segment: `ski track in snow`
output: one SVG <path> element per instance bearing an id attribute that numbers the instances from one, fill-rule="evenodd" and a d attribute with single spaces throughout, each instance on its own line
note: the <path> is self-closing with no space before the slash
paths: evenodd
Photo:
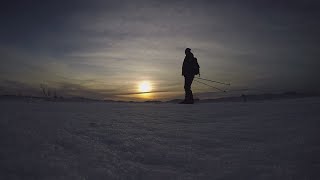
<path id="1" fill-rule="evenodd" d="M 86 103 L 54 102 L 0 102 L 0 179 L 6 180 L 25 179 L 57 180 L 64 179 L 88 180 L 111 179 L 163 179 L 167 180 L 174 179 L 188 180 L 194 179 L 243 180 L 287 180 L 312 180 L 320 179 L 320 143 L 319 139 L 320 121 L 320 98 L 307 98 L 303 99 L 240 103 L 207 103 L 191 105 L 128 103 Z"/>

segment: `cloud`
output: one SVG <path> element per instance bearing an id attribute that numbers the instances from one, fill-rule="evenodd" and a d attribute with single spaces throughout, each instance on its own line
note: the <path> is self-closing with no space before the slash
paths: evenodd
<path id="1" fill-rule="evenodd" d="M 181 91 L 183 80 L 181 76 L 181 64 L 184 57 L 184 48 L 191 47 L 199 61 L 202 75 L 207 78 L 233 82 L 234 86 L 272 86 L 280 88 L 305 86 L 305 81 L 309 85 L 305 88 L 318 88 L 311 82 L 310 77 L 319 75 L 314 67 L 318 64 L 318 31 L 320 27 L 317 19 L 319 12 L 314 6 L 318 3 L 314 1 L 283 1 L 279 2 L 261 1 L 210 1 L 205 0 L 195 1 L 149 1 L 145 0 L 131 1 L 127 0 L 113 1 L 83 1 L 42 1 L 38 3 L 22 2 L 17 3 L 13 1 L 3 4 L 0 19 L 4 23 L 0 31 L 1 44 L 0 53 L 1 64 L 0 71 L 1 79 L 23 82 L 32 86 L 45 82 L 56 85 L 62 83 L 69 92 L 87 94 L 101 97 L 107 94 L 114 95 L 109 89 L 115 89 L 120 94 L 134 91 L 135 86 L 138 81 L 149 80 L 153 82 L 159 92 L 169 90 L 173 92 Z M 301 77 L 298 82 L 292 79 Z M 202 87 L 201 92 L 209 91 Z M 105 88 L 107 93 L 101 92 Z"/>

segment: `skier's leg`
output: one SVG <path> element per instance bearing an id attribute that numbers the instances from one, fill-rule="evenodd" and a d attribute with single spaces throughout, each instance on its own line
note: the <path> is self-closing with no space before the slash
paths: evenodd
<path id="1" fill-rule="evenodd" d="M 188 85 L 188 77 L 186 76 L 184 76 L 185 79 L 184 84 L 185 96 L 185 100 L 183 101 L 187 101 L 188 97 L 189 90 Z"/>
<path id="2" fill-rule="evenodd" d="M 190 87 L 189 85 L 190 89 L 190 92 L 189 90 L 190 96 L 189 94 L 190 97 L 189 98 L 190 102 L 194 103 L 192 102 L 194 102 L 193 95 L 191 88 L 192 83 L 194 78 L 194 76 L 191 76 L 190 79 Z"/>
<path id="3" fill-rule="evenodd" d="M 185 89 L 186 95 L 185 100 L 189 102 L 193 101 L 193 97 L 191 89 L 191 85 L 193 80 L 193 76 L 186 76 L 185 79 Z"/>

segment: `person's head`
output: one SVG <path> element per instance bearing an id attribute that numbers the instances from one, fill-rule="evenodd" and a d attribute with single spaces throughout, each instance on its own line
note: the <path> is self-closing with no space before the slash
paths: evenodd
<path id="1" fill-rule="evenodd" d="M 185 51 L 186 56 L 187 55 L 191 53 L 191 49 L 190 48 L 186 48 Z"/>

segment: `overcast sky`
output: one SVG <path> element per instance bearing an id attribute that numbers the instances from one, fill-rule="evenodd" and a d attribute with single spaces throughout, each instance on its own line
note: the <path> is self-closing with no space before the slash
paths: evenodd
<path id="1" fill-rule="evenodd" d="M 40 83 L 54 89 L 62 96 L 83 96 L 93 98 L 118 99 L 130 100 L 139 98 L 164 99 L 183 97 L 183 79 L 181 71 L 185 48 L 189 47 L 198 59 L 201 69 L 201 77 L 231 83 L 227 89 L 241 94 L 243 89 L 262 92 L 301 91 L 320 91 L 319 75 L 320 39 L 320 7 L 318 1 L 292 1 L 286 0 L 282 1 L 264 0 L 260 1 L 196 0 L 134 0 L 100 0 L 60 0 L 22 1 L 9 0 L 2 3 L 0 9 L 0 62 L 0 94 L 31 94 L 36 95 L 40 93 Z M 202 97 L 210 95 L 217 96 L 216 90 L 201 84 L 193 82 L 193 92 Z M 142 81 L 151 81 L 154 92 L 147 96 L 137 95 L 137 84 Z M 221 89 L 226 87 L 214 84 Z"/>

